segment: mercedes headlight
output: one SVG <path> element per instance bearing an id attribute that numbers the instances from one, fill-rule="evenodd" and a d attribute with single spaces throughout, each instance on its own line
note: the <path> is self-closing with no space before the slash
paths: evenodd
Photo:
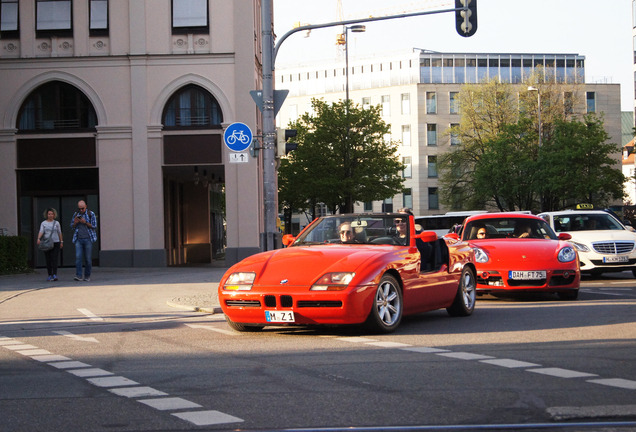
<path id="1" fill-rule="evenodd" d="M 580 252 L 590 252 L 590 249 L 585 245 L 581 243 L 575 242 L 571 241 L 567 241 L 571 244 Z"/>

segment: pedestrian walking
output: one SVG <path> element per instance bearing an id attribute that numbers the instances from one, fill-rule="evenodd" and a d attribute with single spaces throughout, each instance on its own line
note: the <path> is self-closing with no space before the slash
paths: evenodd
<path id="1" fill-rule="evenodd" d="M 74 278 L 75 281 L 90 281 L 90 277 L 92 272 L 92 245 L 97 239 L 96 231 L 97 225 L 96 217 L 93 211 L 88 210 L 85 202 L 82 200 L 78 202 L 78 211 L 73 214 L 73 218 L 71 226 L 74 230 L 73 241 L 75 245 L 76 255 L 76 275 Z M 85 261 L 84 271 L 82 272 L 83 261 Z"/>
<path id="2" fill-rule="evenodd" d="M 39 249 L 43 251 L 45 256 L 48 275 L 47 281 L 58 281 L 57 273 L 59 252 L 63 245 L 63 238 L 60 224 L 57 220 L 57 211 L 53 208 L 47 208 L 43 215 L 45 219 L 40 226 L 37 243 Z"/>

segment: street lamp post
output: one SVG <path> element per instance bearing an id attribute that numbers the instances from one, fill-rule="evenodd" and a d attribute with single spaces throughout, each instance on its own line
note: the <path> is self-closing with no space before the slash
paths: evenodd
<path id="1" fill-rule="evenodd" d="M 528 91 L 532 92 L 537 91 L 538 103 L 538 151 L 537 155 L 541 151 L 542 143 L 542 130 L 541 107 L 541 97 L 540 92 L 538 88 L 533 86 L 529 86 Z M 544 213 L 544 199 L 542 191 L 540 194 L 540 211 Z"/>
<path id="2" fill-rule="evenodd" d="M 541 120 L 542 122 L 541 115 L 541 97 L 540 92 L 538 88 L 533 86 L 529 86 L 527 91 L 535 91 L 537 92 L 538 100 L 538 126 L 539 136 L 538 140 L 539 146 L 540 148 L 542 145 L 542 125 Z"/>
<path id="3" fill-rule="evenodd" d="M 348 51 L 349 53 L 348 44 L 348 34 L 349 30 L 356 33 L 361 33 L 366 31 L 366 26 L 362 25 L 354 25 L 350 26 L 344 26 L 345 30 L 345 82 L 345 99 L 346 109 L 348 113 L 349 95 L 349 60 Z"/>

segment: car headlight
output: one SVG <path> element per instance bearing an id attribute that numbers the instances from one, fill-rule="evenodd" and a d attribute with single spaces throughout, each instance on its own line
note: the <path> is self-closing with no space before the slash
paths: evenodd
<path id="1" fill-rule="evenodd" d="M 482 249 L 477 247 L 474 248 L 475 257 L 475 261 L 479 263 L 486 263 L 489 261 L 489 257 L 487 253 Z"/>
<path id="2" fill-rule="evenodd" d="M 585 245 L 584 244 L 571 241 L 567 241 L 571 244 L 580 252 L 590 252 L 590 249 Z"/>
<path id="3" fill-rule="evenodd" d="M 568 246 L 561 249 L 558 254 L 558 260 L 561 262 L 570 262 L 576 259 L 576 253 L 574 249 L 574 248 Z"/>
<path id="4" fill-rule="evenodd" d="M 256 274 L 253 272 L 237 272 L 231 274 L 227 279 L 223 287 L 224 290 L 236 290 L 240 291 L 247 290 L 251 290 Z"/>
<path id="5" fill-rule="evenodd" d="M 352 272 L 336 272 L 332 273 L 328 273 L 319 278 L 309 290 L 324 291 L 329 291 L 344 290 L 351 281 L 356 274 Z"/>

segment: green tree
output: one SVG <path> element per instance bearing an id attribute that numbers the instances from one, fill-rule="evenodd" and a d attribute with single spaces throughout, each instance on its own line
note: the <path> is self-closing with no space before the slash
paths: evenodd
<path id="1" fill-rule="evenodd" d="M 288 127 L 297 129 L 298 148 L 281 161 L 279 169 L 279 203 L 296 210 L 313 208 L 317 203 L 325 203 L 335 212 L 352 212 L 354 201 L 364 201 L 381 200 L 402 192 L 403 179 L 400 174 L 404 166 L 398 159 L 396 142 L 385 143 L 384 137 L 390 130 L 381 117 L 379 107 L 364 109 L 349 102 L 348 110 L 345 101 L 329 104 L 321 100 L 312 99 L 313 114 L 306 113 Z"/>
<path id="2" fill-rule="evenodd" d="M 622 200 L 624 196 L 623 184 L 627 179 L 620 169 L 615 169 L 616 161 L 611 154 L 620 154 L 621 149 L 617 144 L 609 142 L 610 138 L 604 128 L 602 119 L 590 114 L 579 120 L 564 121 L 560 120 L 555 123 L 553 139 L 542 146 L 538 159 L 542 175 L 540 186 L 544 199 L 545 210 L 558 210 L 576 203 L 588 203 L 603 207 L 608 205 L 611 200 Z"/>
<path id="3" fill-rule="evenodd" d="M 578 84 L 564 84 L 555 82 L 554 78 L 539 71 L 521 85 L 502 83 L 495 79 L 483 83 L 463 86 L 459 96 L 462 117 L 460 124 L 449 131 L 460 139 L 460 145 L 439 157 L 441 201 L 454 210 L 482 209 L 488 206 L 495 206 L 501 211 L 524 210 L 558 210 L 578 202 L 588 202 L 598 205 L 608 204 L 609 200 L 623 198 L 622 186 L 624 179 L 612 155 L 620 151 L 616 145 L 608 143 L 609 137 L 603 127 L 602 119 L 592 116 L 578 117 L 575 110 L 579 105 Z M 539 99 L 541 103 L 541 124 L 539 128 Z M 530 91 L 529 84 L 536 90 Z"/>

